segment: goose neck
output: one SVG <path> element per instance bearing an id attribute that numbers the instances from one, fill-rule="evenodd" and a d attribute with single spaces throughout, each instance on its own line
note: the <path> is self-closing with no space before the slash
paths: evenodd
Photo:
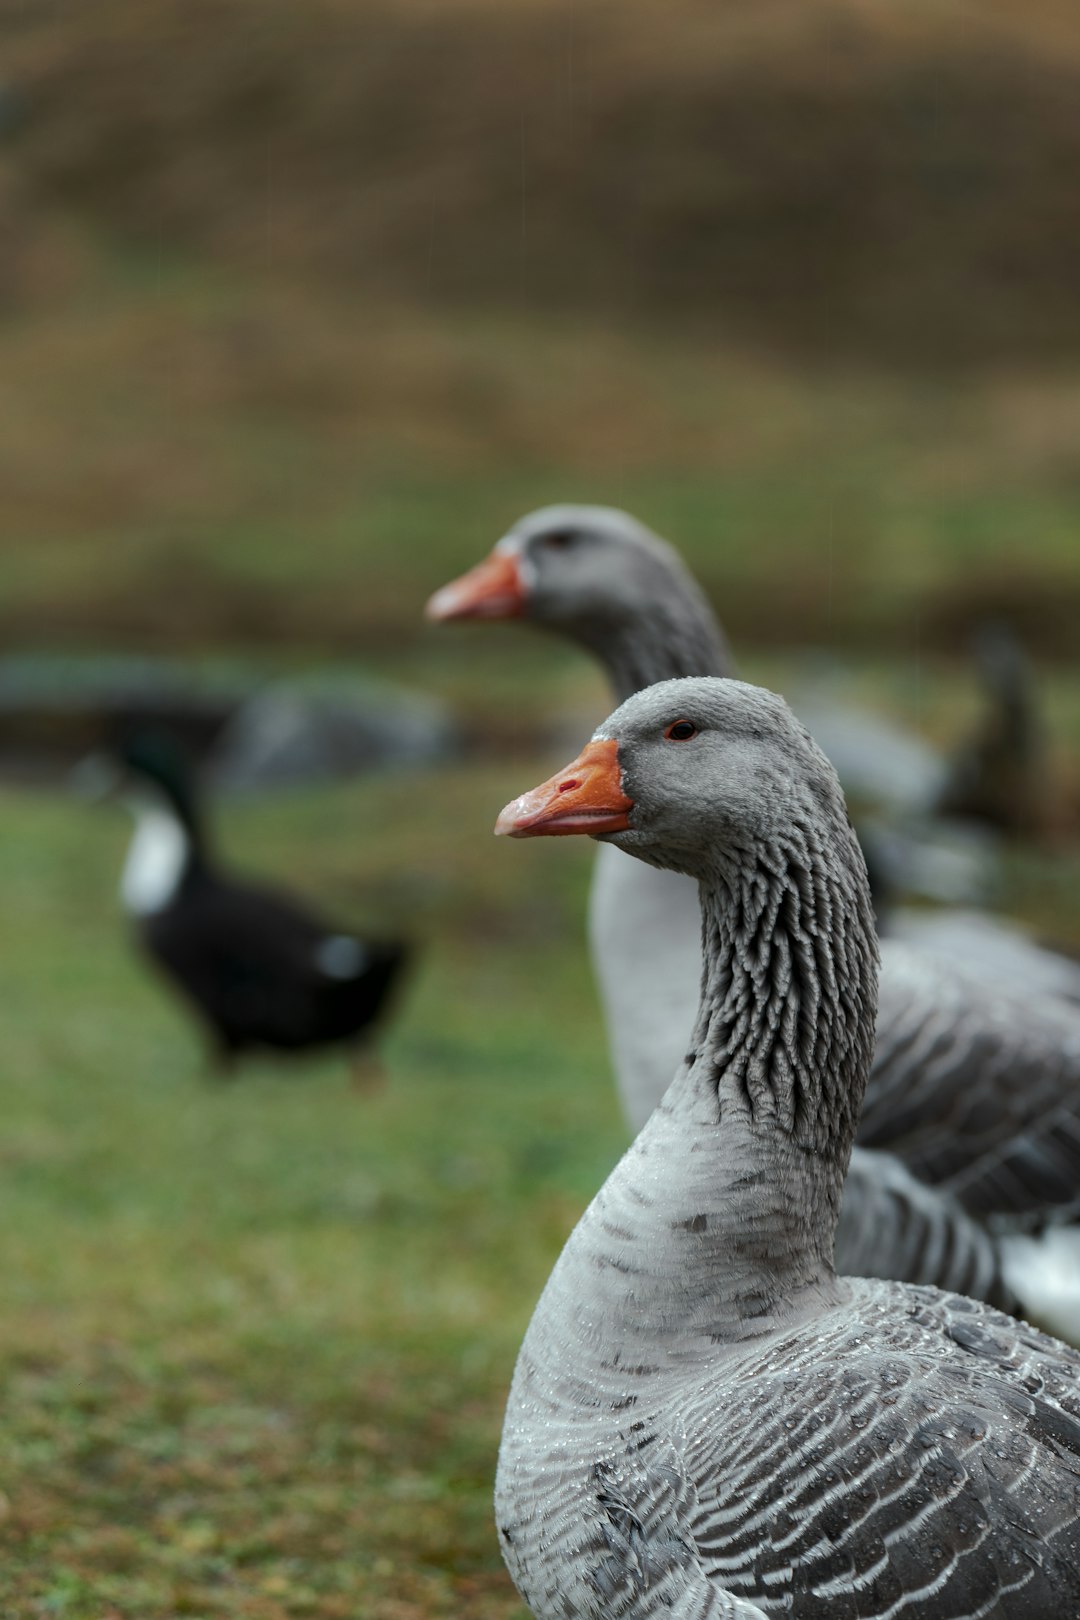
<path id="1" fill-rule="evenodd" d="M 665 680 L 690 676 L 731 676 L 735 669 L 725 637 L 706 599 L 689 579 L 681 588 L 673 584 L 636 604 L 634 611 L 606 619 L 590 619 L 577 625 L 578 640 L 605 666 L 615 695 L 620 703 L 644 688 Z"/>
<path id="2" fill-rule="evenodd" d="M 723 857 L 716 874 L 700 884 L 703 961 L 702 997 L 691 1042 L 690 1069 L 722 1109 L 747 1119 L 763 1142 L 782 1145 L 814 1166 L 838 1187 L 846 1171 L 873 1050 L 877 999 L 878 950 L 865 870 L 849 825 L 828 830 L 792 816 L 783 834 Z M 849 845 L 837 860 L 835 833 Z"/>
<path id="3" fill-rule="evenodd" d="M 839 1297 L 832 1261 L 841 1193 L 873 1047 L 878 956 L 865 877 L 853 862 L 834 866 L 806 829 L 793 828 L 787 846 L 742 853 L 735 878 L 717 877 L 701 886 L 704 957 L 702 1001 L 685 1064 L 652 1117 L 589 1211 L 584 1242 L 605 1299 L 605 1311 L 621 1336 L 677 1344 L 736 1342 L 772 1330 Z"/>

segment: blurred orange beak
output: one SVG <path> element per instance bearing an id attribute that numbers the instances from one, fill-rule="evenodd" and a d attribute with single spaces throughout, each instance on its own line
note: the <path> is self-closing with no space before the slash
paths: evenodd
<path id="1" fill-rule="evenodd" d="M 627 830 L 633 802 L 622 790 L 617 743 L 613 740 L 590 742 L 575 761 L 540 786 L 523 795 L 505 807 L 498 817 L 495 828 L 496 835 L 516 837 L 562 836 Z"/>
<path id="2" fill-rule="evenodd" d="M 467 573 L 438 590 L 426 604 L 425 615 L 429 620 L 442 621 L 459 619 L 510 618 L 523 614 L 527 594 L 516 555 L 496 551 Z"/>

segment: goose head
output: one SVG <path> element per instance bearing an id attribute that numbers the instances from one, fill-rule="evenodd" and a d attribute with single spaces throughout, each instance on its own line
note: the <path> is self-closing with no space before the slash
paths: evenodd
<path id="1" fill-rule="evenodd" d="M 831 1235 L 839 1207 L 840 1189 L 873 1050 L 878 956 L 865 869 L 834 770 L 779 696 L 734 680 L 698 677 L 663 682 L 634 695 L 614 712 L 573 764 L 502 810 L 495 831 L 515 837 L 587 832 L 656 867 L 683 873 L 698 881 L 702 920 L 701 1000 L 682 1075 L 702 1086 L 710 1121 L 716 1097 L 754 1119 L 781 1123 L 776 1140 L 789 1138 L 821 1161 L 821 1230 Z"/>
<path id="2" fill-rule="evenodd" d="M 629 514 L 612 508 L 584 505 L 561 505 L 539 509 L 519 521 L 480 565 L 434 594 L 425 610 L 430 619 L 517 618 L 561 633 L 597 657 L 606 668 L 617 700 L 669 677 L 732 674 L 731 656 L 708 600 L 674 549 Z"/>
<path id="3" fill-rule="evenodd" d="M 673 579 L 697 592 L 676 552 L 643 524 L 625 512 L 604 506 L 564 504 L 545 507 L 524 516 L 500 539 L 486 560 L 436 592 L 427 603 L 426 616 L 434 621 L 519 617 L 570 631 L 585 621 L 618 623 L 636 615 L 656 593 L 670 591 Z"/>
<path id="4" fill-rule="evenodd" d="M 792 830 L 816 829 L 815 844 L 842 861 L 853 858 L 862 872 L 839 783 L 831 765 L 779 695 L 732 679 L 697 677 L 662 682 L 630 697 L 600 726 L 578 758 L 547 781 L 504 807 L 495 833 L 516 838 L 589 833 L 645 861 L 708 881 L 741 864 L 769 863 L 771 852 L 790 845 Z"/>

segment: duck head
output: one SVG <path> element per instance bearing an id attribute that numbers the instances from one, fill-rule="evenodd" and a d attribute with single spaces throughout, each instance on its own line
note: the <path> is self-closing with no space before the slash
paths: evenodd
<path id="1" fill-rule="evenodd" d="M 123 803 L 136 814 L 149 808 L 160 809 L 181 823 L 194 840 L 200 829 L 200 817 L 192 764 L 182 744 L 170 732 L 157 728 L 138 728 L 124 735 L 105 749 L 91 755 L 74 769 L 71 785 L 81 796 L 94 799 L 112 799 Z"/>

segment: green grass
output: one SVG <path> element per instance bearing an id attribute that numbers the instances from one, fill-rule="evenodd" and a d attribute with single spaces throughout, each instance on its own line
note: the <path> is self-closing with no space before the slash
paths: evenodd
<path id="1" fill-rule="evenodd" d="M 0 799 L 0 879 L 11 951 L 5 963 L 2 1269 L 6 1284 L 0 1343 L 6 1417 L 0 1614 L 96 1620 L 106 1616 L 469 1616 L 505 1620 L 522 1613 L 501 1570 L 489 1508 L 501 1407 L 518 1341 L 555 1252 L 621 1146 L 583 960 L 579 914 L 587 851 L 510 849 L 489 839 L 492 815 L 529 772 L 407 778 L 233 812 L 224 831 L 234 859 L 282 872 L 340 914 L 385 925 L 405 908 L 424 947 L 386 1050 L 388 1086 L 372 1097 L 351 1090 L 344 1063 L 330 1057 L 299 1068 L 257 1063 L 233 1085 L 207 1080 L 193 1032 L 127 948 L 112 895 L 121 829 L 77 806 L 13 794 Z"/>
<path id="2" fill-rule="evenodd" d="M 6 1460 L 0 1497 L 0 1614 L 13 1620 L 162 1620 L 171 1616 L 401 1620 L 524 1620 L 499 1561 L 490 1505 L 502 1404 L 522 1330 L 565 1234 L 623 1146 L 581 936 L 590 849 L 575 842 L 505 845 L 489 836 L 496 809 L 551 768 L 550 758 L 512 763 L 408 774 L 222 808 L 219 839 L 233 864 L 283 876 L 342 919 L 392 929 L 404 915 L 423 948 L 385 1048 L 389 1083 L 376 1095 L 357 1094 L 334 1056 L 297 1067 L 258 1061 L 232 1083 L 208 1079 L 193 1028 L 129 947 L 113 891 L 127 829 L 120 817 L 40 793 L 0 793 L 0 887 L 5 907 L 2 1178 L 0 1359 Z M 1011 856 L 1002 901 L 1077 943 L 1078 855 L 1051 850 Z M 861 689 L 901 715 L 920 712 L 939 735 L 964 711 L 954 683 L 882 663 L 862 670 Z M 1055 714 L 1077 714 L 1075 684 L 1054 689 Z M 783 682 L 791 670 L 775 663 L 753 673 Z M 570 666 L 545 691 L 570 690 Z"/>

